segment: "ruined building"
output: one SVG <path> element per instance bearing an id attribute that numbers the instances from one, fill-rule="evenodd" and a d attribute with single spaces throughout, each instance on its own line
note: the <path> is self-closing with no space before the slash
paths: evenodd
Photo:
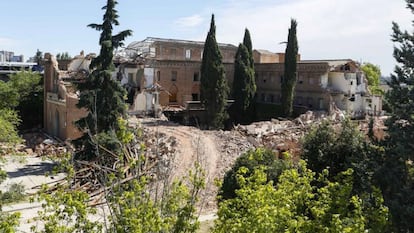
<path id="1" fill-rule="evenodd" d="M 297 81 L 295 89 L 294 105 L 311 110 L 322 110 L 326 111 L 341 110 L 353 117 L 362 117 L 367 114 L 378 115 L 382 113 L 382 100 L 381 96 L 373 95 L 369 92 L 366 78 L 359 66 L 355 61 L 348 59 L 338 60 L 299 60 L 297 70 Z M 257 101 L 265 103 L 280 103 L 281 97 L 281 84 L 284 72 L 284 63 L 278 58 L 281 54 L 275 54 L 256 50 L 254 51 L 255 65 L 255 70 L 257 89 Z"/>
<path id="2" fill-rule="evenodd" d="M 113 75 L 128 92 L 127 101 L 129 114 L 146 114 L 157 115 L 163 110 L 183 111 L 197 102 L 200 97 L 200 70 L 204 43 L 195 41 L 155 38 L 149 37 L 142 41 L 134 42 L 130 44 L 124 49 L 117 52 L 114 57 L 115 70 Z M 350 59 L 336 60 L 301 60 L 298 54 L 298 79 L 295 91 L 294 106 L 309 110 L 319 110 L 328 111 L 341 110 L 354 117 L 361 117 L 367 114 L 380 114 L 382 110 L 381 97 L 373 95 L 369 92 L 366 79 L 358 64 Z M 77 109 L 76 104 L 79 98 L 73 85 L 87 77 L 89 73 L 88 67 L 93 56 L 78 55 L 68 64 L 58 64 L 51 54 L 45 54 L 45 95 L 44 124 L 47 132 L 62 139 L 73 139 L 81 135 L 72 123 L 86 114 L 85 110 Z M 257 91 L 257 101 L 270 104 L 279 104 L 281 97 L 281 82 L 284 72 L 284 53 L 274 53 L 264 50 L 254 50 L 254 55 Z M 232 84 L 234 72 L 234 59 L 237 47 L 230 44 L 219 44 L 229 85 Z"/>
<path id="3" fill-rule="evenodd" d="M 79 99 L 79 93 L 77 93 L 75 86 L 77 82 L 80 82 L 88 76 L 89 72 L 89 67 L 93 55 L 84 56 L 82 51 L 82 53 L 69 62 L 61 61 L 60 68 L 55 57 L 49 53 L 45 53 L 44 60 L 44 127 L 45 131 L 51 135 L 61 139 L 75 139 L 81 136 L 82 134 L 74 124 L 75 121 L 87 115 L 86 110 L 77 108 L 76 105 Z"/>
<path id="4" fill-rule="evenodd" d="M 146 86 L 156 83 L 162 90 L 159 95 L 159 104 L 162 106 L 174 106 L 178 107 L 186 105 L 186 101 L 199 100 L 200 86 L 200 71 L 204 42 L 156 38 L 149 37 L 142 41 L 134 42 L 128 45 L 126 49 L 116 54 L 115 63 L 122 65 L 119 69 L 125 75 L 123 85 L 132 86 L 136 87 L 136 91 L 140 89 L 140 83 L 144 83 L 141 77 L 145 77 Z M 227 77 L 233 77 L 233 65 L 237 47 L 230 44 L 218 44 L 222 54 Z"/>

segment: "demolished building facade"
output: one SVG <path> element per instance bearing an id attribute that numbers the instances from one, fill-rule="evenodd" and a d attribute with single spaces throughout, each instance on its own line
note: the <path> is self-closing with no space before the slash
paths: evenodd
<path id="1" fill-rule="evenodd" d="M 150 37 L 142 41 L 134 42 L 130 44 L 124 49 L 117 51 L 114 57 L 115 70 L 113 75 L 128 92 L 129 113 L 136 115 L 146 114 L 157 115 L 162 109 L 171 108 L 182 110 L 200 100 L 200 72 L 204 43 L 195 41 L 156 38 Z M 361 117 L 366 114 L 379 115 L 382 110 L 381 97 L 373 95 L 368 91 L 367 82 L 357 62 L 348 59 L 340 60 L 301 60 L 298 55 L 298 78 L 295 93 L 294 105 L 310 110 L 322 110 L 327 112 L 340 110 L 346 112 L 352 117 Z M 72 123 L 84 115 L 87 111 L 77 108 L 78 94 L 75 89 L 76 83 L 87 77 L 89 73 L 89 65 L 93 56 L 78 55 L 67 66 L 66 70 L 49 54 L 45 54 L 45 93 L 44 122 L 45 129 L 49 134 L 64 139 L 74 139 L 82 135 Z M 254 54 L 257 91 L 257 102 L 276 104 L 280 103 L 281 91 L 281 82 L 284 72 L 284 53 L 274 53 L 264 50 L 254 50 Z M 236 46 L 229 44 L 219 44 L 229 85 L 232 84 L 234 72 L 234 58 L 237 50 Z"/>
<path id="2" fill-rule="evenodd" d="M 81 82 L 86 78 L 89 73 L 89 66 L 93 57 L 92 55 L 84 56 L 83 54 L 76 56 L 70 63 L 62 62 L 60 67 L 55 57 L 49 53 L 46 53 L 44 57 L 44 130 L 49 134 L 57 138 L 64 139 L 75 139 L 81 136 L 82 134 L 75 125 L 74 122 L 87 115 L 87 111 L 84 109 L 79 109 L 76 105 L 79 99 L 79 94 L 76 89 L 76 83 Z M 65 67 L 62 63 L 66 63 Z"/>

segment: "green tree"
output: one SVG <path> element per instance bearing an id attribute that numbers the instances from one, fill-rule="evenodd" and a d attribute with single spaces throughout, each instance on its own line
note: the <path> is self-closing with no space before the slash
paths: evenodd
<path id="1" fill-rule="evenodd" d="M 215 34 L 216 28 L 215 26 L 214 15 L 212 15 L 210 28 L 204 46 L 201 68 L 200 93 L 201 101 L 205 107 L 206 113 L 207 127 L 217 129 L 224 127 L 224 122 L 227 118 L 226 105 L 228 93 L 228 87 L 224 67 L 222 61 L 222 56 L 217 43 Z"/>
<path id="2" fill-rule="evenodd" d="M 92 221 L 89 219 L 91 214 L 96 214 L 96 209 L 88 207 L 89 196 L 87 193 L 77 190 L 69 190 L 61 186 L 52 194 L 46 192 L 45 190 L 40 194 L 39 201 L 42 201 L 42 209 L 38 213 L 37 219 L 44 223 L 43 229 L 38 229 L 37 226 L 32 226 L 30 231 L 38 233 L 69 233 L 88 232 L 95 233 L 102 232 L 102 224 L 97 221 Z"/>
<path id="3" fill-rule="evenodd" d="M 219 204 L 218 218 L 215 222 L 214 232 L 343 232 L 386 232 L 386 220 L 388 216 L 387 208 L 382 205 L 382 199 L 379 192 L 374 193 L 379 207 L 369 214 L 374 214 L 377 221 L 375 228 L 370 228 L 367 223 L 367 217 L 362 208 L 362 202 L 360 197 L 352 194 L 352 168 L 340 174 L 341 178 L 336 182 L 329 181 L 327 169 L 317 176 L 311 170 L 307 169 L 305 164 L 302 160 L 299 167 L 286 170 L 282 173 L 277 184 L 269 183 L 264 171 L 260 168 L 250 171 L 246 168 L 242 167 L 238 172 L 237 180 L 241 188 L 236 191 L 236 198 L 225 200 Z M 246 172 L 250 172 L 250 176 L 245 176 Z M 322 184 L 317 187 L 314 183 Z"/>
<path id="4" fill-rule="evenodd" d="M 338 174 L 350 168 L 354 169 L 354 189 L 355 193 L 360 193 L 369 190 L 372 185 L 372 175 L 375 170 L 377 164 L 381 157 L 382 149 L 369 142 L 350 119 L 345 119 L 339 128 L 326 121 L 314 128 L 304 137 L 303 146 L 302 158 L 306 160 L 309 168 L 318 173 L 325 169 L 329 170 L 331 179 Z"/>
<path id="5" fill-rule="evenodd" d="M 371 63 L 364 63 L 361 67 L 362 70 L 364 74 L 367 79 L 368 83 L 368 87 L 372 94 L 377 94 L 381 95 L 384 94 L 382 90 L 379 86 L 380 82 L 381 72 L 380 67 Z"/>
<path id="6" fill-rule="evenodd" d="M 262 168 L 267 175 L 268 181 L 272 181 L 276 184 L 281 173 L 286 170 L 294 166 L 290 159 L 288 155 L 286 154 L 283 159 L 279 159 L 273 151 L 266 149 L 260 149 L 250 150 L 245 153 L 238 158 L 237 159 L 231 169 L 227 171 L 223 179 L 218 195 L 220 201 L 223 200 L 234 198 L 236 197 L 236 192 L 240 187 L 237 181 L 237 178 L 239 169 L 243 167 L 249 170 L 244 174 L 246 177 L 251 175 L 251 172 L 258 168 Z"/>
<path id="7" fill-rule="evenodd" d="M 34 58 L 34 62 L 37 63 L 38 66 L 41 66 L 42 64 L 43 54 L 38 48 L 37 50 Z"/>
<path id="8" fill-rule="evenodd" d="M 88 26 L 101 32 L 99 43 L 101 47 L 99 55 L 92 60 L 90 67 L 93 71 L 84 82 L 77 85 L 80 92 L 80 97 L 77 107 L 88 109 L 88 115 L 76 122 L 79 128 L 85 132 L 84 136 L 78 140 L 77 146 L 79 156 L 85 156 L 89 157 L 97 156 L 97 151 L 90 141 L 90 135 L 100 134 L 101 138 L 108 139 L 103 143 L 115 145 L 116 141 L 110 140 L 115 133 L 109 131 L 119 129 L 118 118 L 125 115 L 126 109 L 124 101 L 125 91 L 116 80 L 112 78 L 112 73 L 114 66 L 112 61 L 114 49 L 122 45 L 124 39 L 132 33 L 129 29 L 112 36 L 113 26 L 119 25 L 117 12 L 115 8 L 117 1 L 113 0 L 108 0 L 106 5 L 101 9 L 105 10 L 102 24 L 90 24 Z"/>
<path id="9" fill-rule="evenodd" d="M 233 91 L 233 95 L 235 102 L 232 107 L 233 117 L 236 123 L 248 123 L 252 121 L 254 116 L 254 109 L 256 89 L 254 66 L 251 47 L 250 33 L 246 28 L 243 44 L 240 43 L 238 49 L 236 53 L 234 69 Z"/>
<path id="10" fill-rule="evenodd" d="M 386 152 L 383 163 L 377 174 L 377 177 L 384 196 L 385 202 L 390 209 L 395 232 L 414 232 L 414 194 L 414 165 L 412 161 L 414 161 L 414 77 L 414 58 L 412 54 L 414 47 L 414 33 L 410 30 L 401 30 L 397 23 L 393 23 L 393 28 L 392 40 L 394 43 L 394 57 L 398 63 L 393 74 L 391 74 L 391 80 L 388 85 L 392 88 L 386 94 L 386 99 L 390 106 L 390 118 L 386 121 L 387 131 L 387 136 L 383 143 Z M 410 0 L 406 0 L 408 9 L 414 14 L 414 1 Z"/>
<path id="11" fill-rule="evenodd" d="M 29 129 L 35 127 L 41 127 L 43 123 L 43 100 L 44 96 L 43 91 L 43 77 L 39 73 L 23 71 L 15 74 L 11 75 L 9 83 L 17 91 L 18 97 L 18 104 L 15 108 L 17 111 L 21 119 L 20 129 Z"/>
<path id="12" fill-rule="evenodd" d="M 297 28 L 297 24 L 296 20 L 292 19 L 291 22 L 291 26 L 289 30 L 288 37 L 287 45 L 285 54 L 284 71 L 284 75 L 282 81 L 281 88 L 281 100 L 284 117 L 289 117 L 292 115 L 293 107 L 293 102 L 296 82 L 297 80 L 297 63 L 298 47 L 298 43 L 296 34 Z"/>
<path id="13" fill-rule="evenodd" d="M 18 134 L 17 128 L 19 125 L 21 121 L 16 112 L 12 110 L 8 109 L 0 109 L 0 142 L 7 143 L 16 143 L 21 141 L 21 139 Z M 3 152 L 1 148 L 0 150 L 0 154 L 4 153 Z"/>
<path id="14" fill-rule="evenodd" d="M 7 142 L 17 142 L 19 138 L 17 132 L 17 128 L 23 120 L 23 128 L 30 128 L 42 122 L 43 108 L 43 90 L 42 79 L 40 75 L 32 72 L 22 71 L 10 76 L 10 80 L 7 82 L 0 81 L 0 99 L 3 99 L 0 103 L 0 122 L 2 123 L 0 129 L 0 141 Z"/>
<path id="15" fill-rule="evenodd" d="M 59 60 L 69 60 L 73 58 L 69 55 L 69 54 L 68 52 L 62 52 L 64 53 L 59 53 L 56 55 L 56 59 Z"/>
<path id="16" fill-rule="evenodd" d="M 328 179 L 335 182 L 342 178 L 338 175 L 348 169 L 352 169 L 353 183 L 351 192 L 355 195 L 359 195 L 362 201 L 362 208 L 368 219 L 367 223 L 370 228 L 374 228 L 378 224 L 377 219 L 367 213 L 372 213 L 373 209 L 378 208 L 374 193 L 378 190 L 374 175 L 377 171 L 379 164 L 381 164 L 383 153 L 383 148 L 372 144 L 366 136 L 361 133 L 354 123 L 351 120 L 347 119 L 341 123 L 341 127 L 336 127 L 327 121 L 314 128 L 304 137 L 303 146 L 302 158 L 306 160 L 310 169 L 320 174 L 325 168 L 329 171 Z"/>
<path id="17" fill-rule="evenodd" d="M 162 198 L 156 199 L 148 191 L 150 187 L 150 183 L 145 176 L 127 183 L 126 185 L 116 186 L 114 195 L 109 198 L 113 216 L 111 224 L 111 232 L 124 233 L 134 232 L 138 233 L 155 232 L 170 232 L 174 233 L 189 232 L 194 232 L 199 228 L 199 223 L 196 214 L 195 205 L 198 199 L 199 191 L 205 186 L 204 179 L 205 175 L 198 164 L 196 170 L 189 173 L 188 179 L 176 181 L 164 188 Z"/>

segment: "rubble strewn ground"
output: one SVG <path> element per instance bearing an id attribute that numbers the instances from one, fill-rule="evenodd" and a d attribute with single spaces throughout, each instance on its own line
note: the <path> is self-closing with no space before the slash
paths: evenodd
<path id="1" fill-rule="evenodd" d="M 324 119 L 328 119 L 338 124 L 343 117 L 340 113 L 334 114 L 328 116 L 323 113 L 313 112 L 308 112 L 293 120 L 274 119 L 270 121 L 256 122 L 249 125 L 236 125 L 231 131 L 213 130 L 201 130 L 195 127 L 181 125 L 171 122 L 164 118 L 141 118 L 131 117 L 128 122 L 133 127 L 142 130 L 142 140 L 138 142 L 145 145 L 145 154 L 150 162 L 158 161 L 158 166 L 153 168 L 151 174 L 154 178 L 158 176 L 169 175 L 179 179 L 185 177 L 194 166 L 194 162 L 199 162 L 206 171 L 206 188 L 200 195 L 201 203 L 199 207 L 204 215 L 213 213 L 216 208 L 216 200 L 217 188 L 214 183 L 215 179 L 221 180 L 226 172 L 230 169 L 236 159 L 247 150 L 257 147 L 263 147 L 271 149 L 278 153 L 288 151 L 297 158 L 300 154 L 301 138 L 315 125 L 320 123 Z M 39 161 L 33 165 L 34 158 L 47 155 L 55 155 L 65 152 L 70 149 L 66 143 L 55 140 L 40 132 L 32 132 L 24 136 L 26 143 L 15 148 L 19 154 L 27 155 L 25 164 L 23 159 L 22 165 L 7 165 L 6 170 L 13 179 L 17 179 L 27 182 L 32 182 L 34 173 L 40 184 L 44 176 L 44 172 L 51 169 L 51 162 Z M 384 136 L 384 117 L 375 117 L 374 131 L 378 138 Z M 368 132 L 368 120 L 357 121 L 362 132 Z M 33 185 L 27 185 L 27 193 L 34 193 Z M 8 180 L 0 187 L 3 191 L 6 185 L 12 181 Z M 13 207 L 4 207 L 9 211 L 13 211 Z M 44 179 L 44 182 L 49 182 L 53 178 Z M 2 150 L 9 149 L 2 146 Z M 137 148 L 141 146 L 137 144 Z"/>

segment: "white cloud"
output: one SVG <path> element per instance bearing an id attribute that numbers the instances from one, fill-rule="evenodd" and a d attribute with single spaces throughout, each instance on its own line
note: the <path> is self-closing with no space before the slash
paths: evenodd
<path id="1" fill-rule="evenodd" d="M 386 76 L 390 73 L 395 62 L 392 56 L 392 43 L 390 39 L 391 32 L 391 22 L 395 21 L 401 24 L 403 28 L 410 28 L 410 22 L 412 15 L 405 7 L 405 2 L 401 0 L 396 1 L 384 0 L 350 0 L 346 1 L 330 0 L 293 0 L 289 1 L 259 0 L 260 4 L 255 5 L 253 1 L 240 0 L 240 4 L 235 1 L 231 1 L 216 9 L 217 40 L 221 42 L 237 44 L 242 41 L 244 28 L 249 28 L 251 34 L 254 47 L 279 52 L 284 51 L 284 45 L 278 43 L 286 40 L 291 17 L 298 21 L 298 37 L 300 49 L 303 59 L 351 58 L 360 61 L 372 62 L 381 66 Z"/>
<path id="2" fill-rule="evenodd" d="M 195 14 L 195 15 L 180 18 L 175 21 L 174 24 L 180 28 L 183 29 L 193 28 L 198 26 L 202 24 L 204 21 L 203 16 L 202 18 L 199 14 Z"/>

